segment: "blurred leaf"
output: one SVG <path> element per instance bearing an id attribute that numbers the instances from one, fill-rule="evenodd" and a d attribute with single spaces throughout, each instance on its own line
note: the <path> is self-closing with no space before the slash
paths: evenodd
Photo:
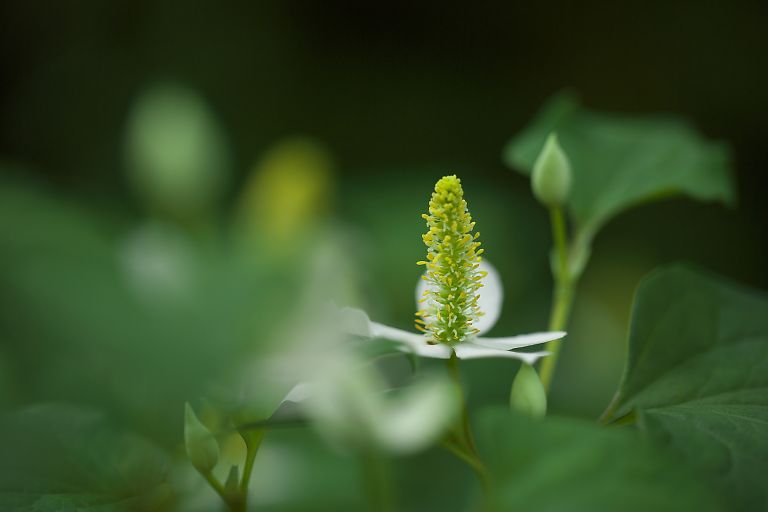
<path id="1" fill-rule="evenodd" d="M 136 279 L 136 270 L 125 262 L 125 238 L 113 234 L 96 215 L 26 186 L 0 188 L 0 331 L 6 362 L 15 369 L 13 387 L 20 391 L 15 403 L 62 400 L 94 404 L 171 443 L 177 443 L 183 402 L 203 394 L 213 380 L 225 372 L 230 376 L 266 349 L 272 335 L 289 313 L 296 280 L 278 269 L 264 267 L 226 250 L 216 251 L 205 250 L 198 244 L 188 244 L 190 271 L 181 275 L 184 293 L 160 293 L 144 285 L 165 286 L 159 279 Z M 152 245 L 152 251 L 166 251 L 166 245 Z"/>
<path id="2" fill-rule="evenodd" d="M 768 505 L 768 489 L 765 485 L 765 476 L 768 472 L 768 296 L 678 265 L 657 271 L 643 281 L 637 292 L 630 334 L 628 359 L 623 380 L 607 419 L 619 419 L 635 411 L 640 417 L 640 425 L 652 435 L 669 443 L 703 472 L 713 477 L 736 502 L 739 509 L 761 509 Z"/>
<path id="3" fill-rule="evenodd" d="M 570 213 L 580 230 L 589 234 L 588 239 L 613 217 L 636 204 L 672 195 L 686 195 L 702 201 L 719 201 L 730 204 L 736 200 L 732 182 L 729 153 L 724 144 L 706 140 L 688 123 L 678 118 L 665 116 L 627 116 L 594 112 L 582 107 L 571 95 L 559 95 L 549 101 L 527 129 L 513 138 L 504 149 L 504 159 L 507 164 L 526 175 L 531 173 L 535 160 L 550 133 L 555 132 L 573 167 L 573 185 L 568 203 Z"/>
<path id="4" fill-rule="evenodd" d="M 361 510 L 366 510 L 365 496 L 360 492 L 364 487 L 361 468 L 355 458 L 342 455 L 333 449 L 311 429 L 290 429 L 274 429 L 266 436 L 255 462 L 252 484 L 251 505 L 254 510 L 284 512 L 327 511 L 331 512 Z"/>
<path id="5" fill-rule="evenodd" d="M 5 511 L 23 512 L 133 512 L 167 510 L 173 498 L 170 488 L 166 482 L 168 463 L 166 456 L 141 438 L 115 429 L 106 422 L 102 415 L 92 410 L 64 405 L 42 405 L 4 416 L 0 419 L 0 508 Z"/>
<path id="6" fill-rule="evenodd" d="M 490 510 L 562 511 L 567 512 L 617 510 L 625 512 L 670 511 L 719 511 L 716 501 L 681 468 L 654 451 L 631 431 L 601 428 L 581 421 L 552 418 L 541 421 L 513 414 L 505 410 L 490 410 L 480 417 L 478 443 L 494 479 Z"/>

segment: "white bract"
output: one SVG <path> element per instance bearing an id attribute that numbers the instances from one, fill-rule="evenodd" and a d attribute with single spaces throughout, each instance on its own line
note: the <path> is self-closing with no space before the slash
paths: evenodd
<path id="1" fill-rule="evenodd" d="M 498 272 L 485 258 L 480 263 L 480 270 L 487 273 L 480 279 L 483 286 L 477 302 L 484 315 L 479 317 L 474 326 L 479 332 L 470 335 L 455 344 L 434 343 L 429 334 L 411 332 L 372 321 L 364 311 L 351 308 L 343 308 L 345 330 L 351 334 L 374 339 L 383 339 L 401 343 L 402 351 L 413 353 L 422 357 L 448 359 L 454 351 L 459 359 L 472 359 L 497 357 L 516 359 L 532 364 L 549 353 L 544 351 L 530 352 L 520 352 L 513 350 L 563 338 L 566 333 L 561 331 L 541 332 L 505 337 L 486 337 L 480 336 L 490 330 L 499 318 L 503 299 L 503 290 Z M 425 281 L 420 279 L 416 287 L 417 309 L 423 305 L 418 303 L 430 285 Z"/>
<path id="2" fill-rule="evenodd" d="M 264 420 L 278 409 L 288 413 L 283 407 L 296 407 L 312 420 L 313 424 L 326 439 L 339 448 L 361 449 L 371 445 L 391 453 L 413 453 L 429 446 L 439 439 L 455 419 L 459 409 L 454 387 L 445 375 L 423 375 L 407 386 L 392 391 L 377 368 L 354 351 L 349 334 L 339 331 L 338 308 L 332 307 L 313 314 L 305 314 L 303 319 L 285 332 L 285 346 L 270 357 L 260 359 L 248 373 L 252 377 L 242 400 L 249 407 L 241 416 L 242 423 Z M 272 402 L 278 389 L 285 389 L 290 382 L 296 383 L 279 404 Z M 267 395 L 259 400 L 253 397 Z M 287 406 L 288 401 L 296 406 Z"/>
<path id="3" fill-rule="evenodd" d="M 339 352 L 337 361 L 312 383 L 297 386 L 285 399 L 297 402 L 314 421 L 315 425 L 325 437 L 337 445 L 361 449 L 373 445 L 392 453 L 406 454 L 418 451 L 434 443 L 452 423 L 458 412 L 458 404 L 453 387 L 446 377 L 435 375 L 425 376 L 410 385 L 399 390 L 386 391 L 387 387 L 379 371 L 350 354 Z"/>

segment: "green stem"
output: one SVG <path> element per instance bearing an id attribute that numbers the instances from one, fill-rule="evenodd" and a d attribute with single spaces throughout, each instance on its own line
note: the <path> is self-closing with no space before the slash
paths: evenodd
<path id="1" fill-rule="evenodd" d="M 264 431 L 250 432 L 242 436 L 246 444 L 247 449 L 242 478 L 240 484 L 240 489 L 243 494 L 247 496 L 247 492 L 256 456 L 262 441 L 264 435 Z"/>
<path id="2" fill-rule="evenodd" d="M 226 490 L 223 486 L 210 471 L 206 471 L 208 472 L 201 473 L 204 478 L 220 497 L 227 505 L 230 510 L 232 510 L 229 496 Z"/>
<path id="3" fill-rule="evenodd" d="M 236 494 L 238 495 L 230 496 L 227 502 L 230 512 L 246 512 L 247 508 L 246 495 L 240 494 Z"/>
<path id="4" fill-rule="evenodd" d="M 360 451 L 363 469 L 370 506 L 370 510 L 377 512 L 389 512 L 395 510 L 392 495 L 392 488 L 389 468 L 381 453 L 374 448 L 367 448 Z"/>
<path id="5" fill-rule="evenodd" d="M 253 431 L 239 431 L 246 445 L 246 453 L 243 472 L 239 485 L 235 491 L 230 495 L 228 503 L 231 512 L 244 512 L 247 510 L 248 490 L 255 460 L 257 454 L 265 433 L 263 429 Z"/>
<path id="6" fill-rule="evenodd" d="M 562 278 L 567 277 L 569 273 L 567 232 L 564 213 L 561 207 L 554 207 L 550 209 L 552 233 L 557 257 L 557 277 Z"/>
<path id="7" fill-rule="evenodd" d="M 458 436 L 451 435 L 443 442 L 443 446 L 457 457 L 469 465 L 475 472 L 483 488 L 486 492 L 489 490 L 490 482 L 490 474 L 484 464 L 480 459 L 478 455 L 465 445 L 465 441 Z"/>
<path id="8" fill-rule="evenodd" d="M 472 432 L 466 401 L 464 396 L 459 368 L 458 359 L 454 350 L 447 362 L 447 367 L 451 378 L 455 387 L 461 410 L 461 424 L 457 426 L 452 438 L 449 438 L 444 444 L 449 450 L 463 460 L 469 464 L 476 473 L 484 489 L 487 490 L 489 483 L 489 474 L 482 461 L 476 446 Z"/>
<path id="9" fill-rule="evenodd" d="M 550 211 L 553 237 L 555 247 L 556 265 L 553 272 L 555 281 L 554 294 L 548 329 L 552 331 L 560 331 L 566 328 L 573 302 L 575 287 L 575 280 L 572 276 L 569 268 L 567 231 L 563 212 L 560 207 L 553 207 Z M 556 366 L 562 341 L 558 340 L 547 342 L 546 349 L 551 354 L 543 359 L 540 368 L 540 377 L 545 390 L 549 391 L 551 383 Z"/>

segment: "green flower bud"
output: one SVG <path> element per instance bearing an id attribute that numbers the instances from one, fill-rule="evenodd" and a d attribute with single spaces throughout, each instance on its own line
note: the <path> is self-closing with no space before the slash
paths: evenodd
<path id="1" fill-rule="evenodd" d="M 566 202 L 570 191 L 571 181 L 571 167 L 567 156 L 559 144 L 556 134 L 552 133 L 547 139 L 542 150 L 536 160 L 531 177 L 533 193 L 540 202 L 548 207 L 561 206 Z"/>
<path id="2" fill-rule="evenodd" d="M 153 209 L 184 218 L 208 211 L 222 195 L 225 190 L 231 170 L 231 155 L 225 133 L 207 102 L 193 90 L 173 84 L 158 84 L 148 90 L 137 99 L 131 111 L 127 124 L 125 136 L 125 162 L 129 181 L 141 199 Z"/>
<path id="3" fill-rule="evenodd" d="M 534 368 L 523 362 L 513 382 L 510 394 L 510 407 L 514 410 L 532 417 L 537 418 L 543 417 L 546 414 L 547 402 L 546 392 L 538 375 Z"/>
<path id="4" fill-rule="evenodd" d="M 191 463 L 200 473 L 209 473 L 216 465 L 219 458 L 219 447 L 217 442 L 212 433 L 199 420 L 191 406 L 187 403 L 185 406 L 185 421 L 184 432 L 186 452 Z"/>

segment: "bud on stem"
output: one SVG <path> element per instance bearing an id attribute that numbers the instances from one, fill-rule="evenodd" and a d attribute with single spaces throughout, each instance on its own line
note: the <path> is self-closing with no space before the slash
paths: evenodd
<path id="1" fill-rule="evenodd" d="M 564 205 L 568 198 L 572 180 L 570 163 L 567 156 L 559 144 L 556 134 L 552 133 L 547 139 L 540 153 L 535 162 L 531 178 L 533 192 L 538 201 L 550 208 Z"/>
<path id="2" fill-rule="evenodd" d="M 536 371 L 532 366 L 522 363 L 520 368 L 513 382 L 510 394 L 510 407 L 514 410 L 532 417 L 537 418 L 544 417 L 546 413 L 547 403 L 546 392 Z"/>
<path id="3" fill-rule="evenodd" d="M 191 406 L 187 403 L 185 406 L 185 424 L 184 429 L 185 445 L 188 457 L 193 466 L 201 473 L 206 474 L 210 472 L 217 464 L 219 457 L 219 447 L 217 441 L 209 430 L 202 424 L 195 414 Z"/>

